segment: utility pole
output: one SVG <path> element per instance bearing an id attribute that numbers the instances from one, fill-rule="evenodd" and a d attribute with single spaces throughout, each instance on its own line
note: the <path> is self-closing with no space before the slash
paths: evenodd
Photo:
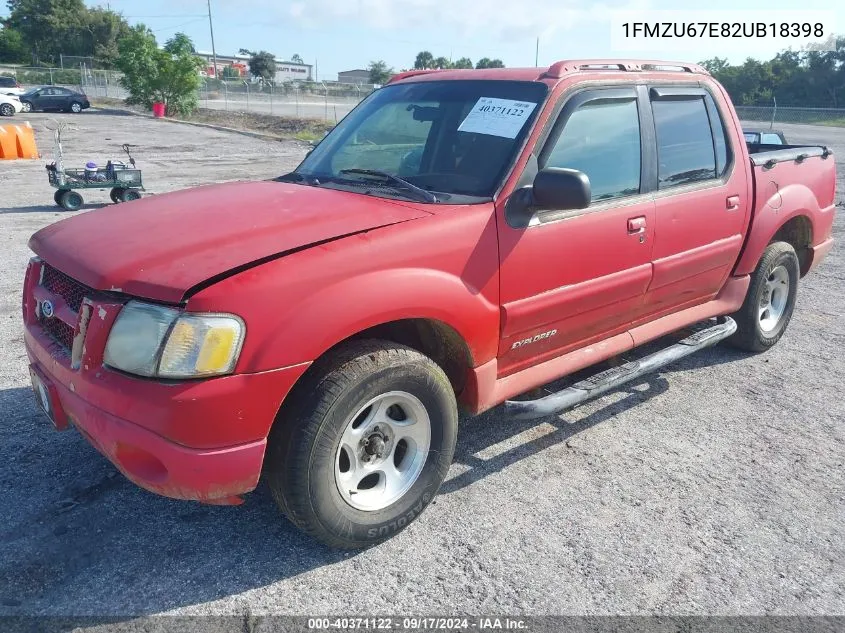
<path id="1" fill-rule="evenodd" d="M 210 0 L 208 0 L 208 14 L 210 30 L 212 47 L 214 78 L 219 80 L 218 74 L 216 52 L 214 40 L 213 27 L 211 8 Z"/>
<path id="2" fill-rule="evenodd" d="M 535 61 L 535 67 L 539 67 L 538 59 L 539 57 L 539 42 L 540 40 L 539 35 L 536 39 Z"/>

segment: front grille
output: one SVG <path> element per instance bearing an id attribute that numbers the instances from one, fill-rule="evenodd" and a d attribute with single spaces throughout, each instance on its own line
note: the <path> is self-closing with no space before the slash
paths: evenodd
<path id="1" fill-rule="evenodd" d="M 79 312 L 84 297 L 90 293 L 91 289 L 52 267 L 44 263 L 43 277 L 41 285 L 53 293 L 61 297 L 70 308 L 75 312 Z"/>
<path id="2" fill-rule="evenodd" d="M 55 317 L 50 319 L 42 318 L 40 322 L 44 332 L 63 348 L 65 352 L 69 354 L 72 348 L 74 333 L 74 328 Z"/>
<path id="3" fill-rule="evenodd" d="M 71 354 L 76 323 L 84 298 L 91 295 L 93 291 L 88 287 L 49 265 L 44 263 L 40 285 L 54 295 L 61 298 L 68 307 L 76 314 L 72 324 L 65 323 L 57 314 L 47 318 L 39 313 L 39 322 L 45 334 L 58 344 L 67 355 Z"/>

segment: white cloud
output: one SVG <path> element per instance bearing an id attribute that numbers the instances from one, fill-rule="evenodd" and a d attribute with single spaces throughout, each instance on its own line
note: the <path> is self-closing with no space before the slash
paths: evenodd
<path id="1" fill-rule="evenodd" d="M 591 22 L 606 20 L 612 10 L 641 10 L 651 6 L 650 0 L 613 0 L 585 7 L 582 0 L 308 0 L 307 5 L 297 1 L 287 7 L 288 16 L 305 25 L 318 27 L 328 21 L 352 21 L 356 24 L 381 29 L 397 29 L 397 34 L 408 35 L 411 30 L 436 27 L 447 28 L 468 36 L 478 36 L 489 34 L 491 38 L 548 36 Z"/>

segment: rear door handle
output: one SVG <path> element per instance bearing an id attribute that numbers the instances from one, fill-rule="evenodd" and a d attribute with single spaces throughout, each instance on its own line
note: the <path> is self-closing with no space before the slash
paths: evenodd
<path id="1" fill-rule="evenodd" d="M 646 226 L 646 216 L 640 216 L 636 217 L 627 219 L 627 229 L 629 234 L 639 234 L 645 232 Z"/>
<path id="2" fill-rule="evenodd" d="M 740 205 L 740 198 L 737 194 L 726 198 L 726 209 L 729 211 L 733 211 L 738 209 Z"/>

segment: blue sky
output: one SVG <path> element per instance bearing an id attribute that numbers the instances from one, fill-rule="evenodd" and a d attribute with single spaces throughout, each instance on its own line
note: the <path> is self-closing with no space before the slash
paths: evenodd
<path id="1" fill-rule="evenodd" d="M 539 63 L 544 66 L 558 59 L 586 57 L 648 57 L 694 61 L 718 55 L 740 62 L 745 56 L 768 58 L 783 46 L 769 41 L 747 40 L 730 51 L 708 43 L 681 53 L 657 49 L 633 53 L 611 50 L 609 11 L 623 9 L 636 11 L 677 9 L 681 4 L 667 0 L 605 0 L 591 5 L 579 0 L 212 0 L 217 53 L 234 54 L 239 48 L 266 49 L 285 59 L 298 52 L 309 64 L 317 62 L 320 79 L 336 79 L 337 71 L 365 67 L 371 60 L 382 59 L 397 70 L 412 67 L 415 54 L 422 49 L 454 59 L 465 56 L 475 61 L 484 56 L 501 58 L 507 66 L 534 66 L 536 36 L 541 35 Z M 199 50 L 211 50 L 205 0 L 88 0 L 88 5 L 106 5 L 123 13 L 131 23 L 143 22 L 155 31 L 160 43 L 179 30 L 189 34 Z M 713 20 L 730 21 L 730 10 L 743 10 L 765 22 L 774 10 L 829 10 L 837 4 L 826 0 L 777 1 L 711 0 L 705 7 Z M 834 9 L 838 32 L 845 32 L 845 9 Z"/>

